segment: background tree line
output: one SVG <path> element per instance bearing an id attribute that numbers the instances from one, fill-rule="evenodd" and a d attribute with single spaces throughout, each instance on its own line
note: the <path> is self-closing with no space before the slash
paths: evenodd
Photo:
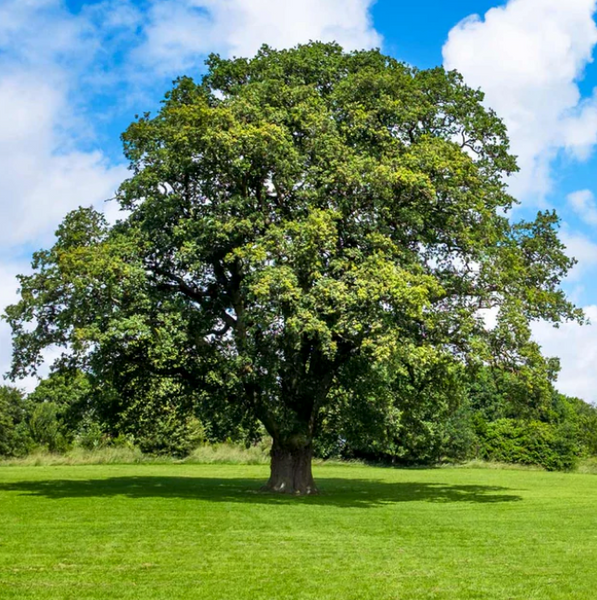
<path id="1" fill-rule="evenodd" d="M 442 374 L 447 385 L 440 394 L 435 386 L 415 394 L 412 385 L 396 381 L 392 391 L 395 411 L 380 430 L 378 419 L 370 419 L 376 426 L 368 430 L 366 420 L 353 418 L 340 398 L 336 410 L 325 415 L 321 434 L 315 446 L 315 457 L 357 459 L 402 465 L 425 465 L 474 459 L 541 466 L 549 470 L 572 470 L 582 458 L 597 456 L 597 408 L 581 400 L 558 393 L 552 384 L 540 385 L 523 373 L 485 366 L 472 372 L 453 374 L 452 382 Z M 0 387 L 0 456 L 5 458 L 24 457 L 33 451 L 66 452 L 76 446 L 91 450 L 109 446 L 136 446 L 147 454 L 184 457 L 199 445 L 227 441 L 248 445 L 264 441 L 268 434 L 257 424 L 240 423 L 224 414 L 201 421 L 201 404 L 182 403 L 172 382 L 164 381 L 146 397 L 150 400 L 141 404 L 129 403 L 115 391 L 98 384 L 80 371 L 54 373 L 42 381 L 29 396 L 12 386 Z"/>

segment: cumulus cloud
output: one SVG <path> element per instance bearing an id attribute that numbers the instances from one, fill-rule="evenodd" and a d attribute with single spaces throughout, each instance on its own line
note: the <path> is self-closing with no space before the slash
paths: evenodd
<path id="1" fill-rule="evenodd" d="M 597 205 L 594 194 L 591 190 L 582 190 L 571 193 L 567 197 L 567 203 L 578 216 L 586 223 L 590 225 L 597 225 Z"/>
<path id="2" fill-rule="evenodd" d="M 592 324 L 582 326 L 570 323 L 562 325 L 558 330 L 546 323 L 536 323 L 533 328 L 534 337 L 541 345 L 545 356 L 556 356 L 560 358 L 562 368 L 557 386 L 561 392 L 597 404 L 597 390 L 595 368 L 597 361 L 597 305 L 585 306 L 585 312 Z"/>
<path id="3" fill-rule="evenodd" d="M 113 165 L 100 150 L 84 151 L 78 149 L 78 140 L 89 125 L 78 116 L 72 99 L 78 75 L 92 58 L 96 47 L 90 21 L 70 14 L 59 0 L 7 0 L 0 3 L 0 154 L 2 194 L 0 200 L 0 282 L 0 312 L 16 298 L 17 283 L 15 275 L 27 271 L 28 260 L 21 259 L 27 248 L 44 246 L 50 243 L 53 232 L 66 212 L 80 205 L 94 205 L 101 208 L 125 176 L 125 169 L 120 165 Z M 0 324 L 0 370 L 6 373 L 10 360 L 10 337 L 7 325 Z M 32 380 L 24 384 L 31 388 Z"/>
<path id="4" fill-rule="evenodd" d="M 71 49 L 84 39 L 89 42 L 89 27 L 85 20 L 72 16 L 64 7 L 60 0 L 3 0 L 0 4 L 0 46 L 6 53 L 3 62 L 13 62 L 18 59 L 22 65 L 35 63 L 49 65 L 52 71 L 57 61 L 80 61 L 86 54 L 80 53 L 73 54 Z M 87 48 L 89 53 L 94 48 Z"/>
<path id="5" fill-rule="evenodd" d="M 252 56 L 264 42 L 275 48 L 285 48 L 312 40 L 336 41 L 347 49 L 359 49 L 380 46 L 382 39 L 373 27 L 369 11 L 374 0 L 297 0 L 293 2 L 282 2 L 278 0 L 154 0 L 150 9 L 148 22 L 145 28 L 146 42 L 138 49 L 137 56 L 161 71 L 182 70 L 196 64 L 198 59 L 213 51 L 236 56 Z"/>
<path id="6" fill-rule="evenodd" d="M 511 193 L 528 204 L 542 204 L 546 195 L 552 190 L 552 163 L 562 152 L 577 160 L 587 160 L 597 142 L 597 91 L 587 98 L 582 98 L 578 83 L 591 59 L 597 40 L 597 27 L 594 20 L 597 0 L 509 0 L 505 5 L 489 10 L 484 16 L 472 15 L 451 30 L 443 50 L 445 68 L 460 70 L 469 85 L 482 88 L 486 95 L 486 103 L 504 119 L 521 171 L 510 180 Z M 597 378 L 595 367 L 597 356 L 597 329 L 593 326 L 564 325 L 557 330 L 545 322 L 534 325 L 535 337 L 542 345 L 546 355 L 561 357 L 562 370 L 558 386 L 563 392 L 597 402 Z M 594 276 L 597 268 L 597 243 L 565 226 L 561 235 L 569 253 L 579 261 L 565 281 L 574 301 L 582 296 L 586 279 Z M 586 189 L 568 195 L 568 206 L 588 224 L 597 224 L 597 207 L 593 194 Z M 597 324 L 597 306 L 587 306 L 586 313 Z"/>
<path id="7" fill-rule="evenodd" d="M 88 18 L 71 14 L 60 0 L 7 0 L 0 4 L 0 159 L 2 166 L 2 198 L 0 202 L 0 250 L 5 252 L 8 247 L 45 244 L 65 212 L 81 204 L 97 204 L 113 195 L 125 172 L 121 165 L 112 165 L 100 150 L 80 151 L 77 143 L 94 128 L 78 115 L 75 90 L 82 70 L 90 64 L 98 47 L 98 39 Z"/>
<path id="8" fill-rule="evenodd" d="M 574 323 L 565 323 L 557 328 L 546 322 L 538 322 L 533 325 L 533 336 L 542 347 L 543 353 L 547 356 L 560 358 L 561 370 L 556 387 L 562 392 L 597 404 L 597 372 L 595 368 L 597 361 L 597 305 L 587 305 L 583 309 L 591 324 L 582 326 Z M 572 231 L 565 226 L 561 236 L 566 248 L 567 254 L 576 258 L 578 262 L 569 274 L 566 281 L 570 299 L 578 304 L 585 291 L 585 282 L 594 280 L 597 275 L 597 243 L 585 236 Z M 576 200 L 582 204 L 582 200 Z"/>
<path id="9" fill-rule="evenodd" d="M 572 231 L 565 227 L 561 233 L 560 237 L 566 248 L 566 254 L 576 259 L 577 263 L 568 274 L 567 279 L 567 283 L 576 283 L 583 279 L 588 274 L 597 267 L 597 244 L 593 240 L 586 236 Z"/>
<path id="10" fill-rule="evenodd" d="M 451 30 L 443 50 L 445 68 L 460 70 L 470 86 L 481 87 L 486 94 L 486 102 L 507 122 L 513 153 L 517 155 L 521 172 L 512 179 L 511 188 L 514 194 L 523 199 L 533 198 L 539 201 L 551 190 L 550 164 L 562 149 L 578 159 L 587 158 L 597 140 L 597 96 L 582 100 L 578 85 L 587 64 L 591 62 L 593 49 L 597 41 L 597 27 L 593 19 L 597 4 L 596 0 L 511 0 L 503 6 L 489 10 L 484 16 L 470 16 Z"/>
<path id="11" fill-rule="evenodd" d="M 82 203 L 99 205 L 113 194 L 115 188 L 126 174 L 122 165 L 114 165 L 99 151 L 79 151 L 76 136 L 93 126 L 78 117 L 72 98 L 85 68 L 92 65 L 103 41 L 117 47 L 122 41 L 118 36 L 128 32 L 129 51 L 136 46 L 129 58 L 129 66 L 142 57 L 151 63 L 154 71 L 178 72 L 188 64 L 198 65 L 208 52 L 217 50 L 229 55 L 251 55 L 264 43 L 279 47 L 288 47 L 311 39 L 336 40 L 348 48 L 368 47 L 380 44 L 381 38 L 372 26 L 369 10 L 372 0 L 301 0 L 291 3 L 267 0 L 152 0 L 145 15 L 128 0 L 105 0 L 85 8 L 77 15 L 70 13 L 61 0 L 6 0 L 0 4 L 0 159 L 3 165 L 3 196 L 6 200 L 0 203 L 0 246 L 46 243 L 64 212 Z"/>
<path id="12" fill-rule="evenodd" d="M 68 150 L 68 141 L 61 141 L 63 136 L 58 130 L 68 109 L 63 87 L 40 81 L 35 74 L 0 78 L 0 160 L 3 166 L 2 182 L 3 200 L 0 204 L 0 247 L 6 248 L 27 244 L 43 245 L 48 243 L 57 225 L 65 213 L 79 205 L 94 204 L 101 208 L 104 200 L 113 196 L 116 188 L 125 176 L 126 170 L 122 167 L 112 166 L 99 151 L 87 152 Z"/>

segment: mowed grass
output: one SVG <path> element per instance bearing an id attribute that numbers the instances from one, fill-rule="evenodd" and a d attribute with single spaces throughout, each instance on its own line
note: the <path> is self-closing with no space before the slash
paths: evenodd
<path id="1" fill-rule="evenodd" d="M 323 493 L 315 498 L 278 497 L 258 492 L 267 475 L 267 466 L 145 464 L 0 468 L 0 599 L 229 599 L 389 599 L 593 599 L 597 597 L 597 476 L 591 475 L 481 469 L 396 470 L 361 466 L 317 466 L 314 472 Z"/>

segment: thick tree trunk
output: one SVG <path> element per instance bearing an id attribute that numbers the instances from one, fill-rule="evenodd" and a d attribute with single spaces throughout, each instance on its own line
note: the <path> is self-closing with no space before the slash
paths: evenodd
<path id="1" fill-rule="evenodd" d="M 283 444 L 274 440 L 271 452 L 271 476 L 265 487 L 266 490 L 280 493 L 301 495 L 316 494 L 318 491 L 313 480 L 311 463 L 312 459 L 312 444 L 298 446 Z"/>

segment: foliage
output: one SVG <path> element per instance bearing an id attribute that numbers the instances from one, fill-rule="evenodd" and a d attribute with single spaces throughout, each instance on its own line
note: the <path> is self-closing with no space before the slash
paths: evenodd
<path id="1" fill-rule="evenodd" d="M 417 396 L 410 385 L 393 402 L 399 409 L 394 427 L 389 428 L 387 437 L 369 439 L 344 424 L 338 417 L 332 423 L 324 422 L 324 433 L 316 447 L 317 455 L 326 457 L 363 458 L 369 461 L 416 465 L 484 459 L 507 463 L 537 465 L 552 470 L 570 470 L 581 458 L 595 455 L 595 442 L 597 434 L 597 408 L 575 398 L 570 398 L 556 392 L 551 383 L 537 387 L 528 373 L 485 367 L 468 372 L 456 371 L 442 373 L 443 391 L 437 384 L 429 389 L 435 393 L 426 400 L 424 396 Z M 342 407 L 339 413 L 350 423 L 352 415 Z M 399 389 L 394 385 L 392 393 L 399 394 Z M 555 365 L 554 370 L 549 379 L 555 378 Z"/>
<path id="2" fill-rule="evenodd" d="M 58 419 L 58 408 L 54 403 L 48 402 L 44 402 L 36 405 L 33 409 L 29 419 L 29 426 L 32 438 L 36 444 L 46 447 L 51 452 L 65 452 L 69 447 L 69 441 L 65 435 L 61 431 L 62 427 Z"/>
<path id="3" fill-rule="evenodd" d="M 552 408 L 550 412 L 550 420 L 567 429 L 567 437 L 575 442 L 578 446 L 579 456 L 597 456 L 597 407 L 589 404 L 577 398 L 568 397 L 562 394 L 554 392 L 553 399 Z"/>
<path id="4" fill-rule="evenodd" d="M 205 440 L 202 424 L 195 418 L 182 419 L 177 417 L 166 418 L 158 416 L 150 429 L 137 438 L 138 445 L 143 452 L 153 454 L 162 454 L 179 457 L 187 456 Z"/>
<path id="5" fill-rule="evenodd" d="M 25 396 L 19 389 L 9 386 L 0 386 L 0 457 L 5 457 L 22 456 L 28 453 L 31 449 L 33 445 L 27 424 L 27 408 Z"/>
<path id="6" fill-rule="evenodd" d="M 80 423 L 76 436 L 76 445 L 87 450 L 95 450 L 106 446 L 106 436 L 101 426 L 98 422 L 91 420 L 85 420 Z"/>
<path id="7" fill-rule="evenodd" d="M 473 425 L 478 437 L 475 456 L 498 461 L 541 465 L 548 469 L 569 469 L 574 467 L 580 458 L 594 453 L 597 430 L 597 409 L 579 399 L 567 397 L 557 392 L 548 380 L 548 385 L 537 388 L 531 378 L 525 373 L 520 374 L 496 369 L 478 371 L 469 389 L 469 396 L 473 413 Z M 554 379 L 556 366 L 552 364 L 550 380 Z"/>
<path id="8" fill-rule="evenodd" d="M 577 464 L 577 449 L 572 441 L 560 432 L 552 425 L 537 421 L 525 421 L 510 419 L 501 419 L 488 423 L 480 435 L 481 442 L 480 457 L 486 459 L 499 462 L 514 463 L 543 466 L 548 470 L 570 470 Z"/>
<path id="9" fill-rule="evenodd" d="M 440 430 L 442 434 L 440 460 L 452 462 L 462 462 L 473 458 L 479 456 L 479 443 L 474 424 L 476 414 L 473 410 L 468 402 L 465 402 L 460 406 L 443 421 Z"/>
<path id="10" fill-rule="evenodd" d="M 164 402 L 167 414 L 157 410 L 167 429 L 177 415 L 196 413 L 205 425 L 230 422 L 251 437 L 258 434 L 260 421 L 274 441 L 273 456 L 279 463 L 305 469 L 300 478 L 283 472 L 273 486 L 313 490 L 309 464 L 313 443 L 326 423 L 336 422 L 362 446 L 394 439 L 399 415 L 417 415 L 401 429 L 410 452 L 421 454 L 427 439 L 439 439 L 436 431 L 410 432 L 411 423 L 426 424 L 435 402 L 448 406 L 442 375 L 470 363 L 503 363 L 528 374 L 529 383 L 538 388 L 547 385 L 547 367 L 530 335 L 531 320 L 582 320 L 582 313 L 566 300 L 559 283 L 573 264 L 557 236 L 558 217 L 548 210 L 529 222 L 510 223 L 507 214 L 514 201 L 506 191 L 506 177 L 516 170 L 503 123 L 482 105 L 483 93 L 466 87 L 459 74 L 438 69 L 419 71 L 374 51 L 344 53 L 337 45 L 314 43 L 279 52 L 264 46 L 254 59 L 225 60 L 211 55 L 202 82 L 179 78 L 157 114 L 140 116 L 122 136 L 132 174 L 118 192 L 118 202 L 129 214 L 111 228 L 96 211 L 81 208 L 65 217 L 53 248 L 35 253 L 32 274 L 21 278 L 21 300 L 6 310 L 14 341 L 13 377 L 33 372 L 49 344 L 65 349 L 54 367 L 81 370 L 101 386 L 106 413 L 116 422 L 128 411 Z M 482 308 L 498 309 L 497 326 L 488 331 L 478 311 Z"/>
<path id="11" fill-rule="evenodd" d="M 86 374 L 79 370 L 56 370 L 47 377 L 40 380 L 34 391 L 28 397 L 29 401 L 35 405 L 52 404 L 55 408 L 57 417 L 66 428 L 71 431 L 76 431 L 80 422 L 86 418 L 90 418 L 93 413 L 92 397 L 93 393 L 93 386 Z"/>
<path id="12" fill-rule="evenodd" d="M 51 373 L 48 377 L 41 379 L 34 391 L 28 396 L 28 400 L 30 408 L 29 425 L 32 437 L 37 444 L 45 447 L 51 452 L 65 452 L 88 428 L 97 429 L 101 428 L 94 411 L 93 404 L 93 387 L 87 376 L 81 370 L 72 370 L 60 369 Z"/>

